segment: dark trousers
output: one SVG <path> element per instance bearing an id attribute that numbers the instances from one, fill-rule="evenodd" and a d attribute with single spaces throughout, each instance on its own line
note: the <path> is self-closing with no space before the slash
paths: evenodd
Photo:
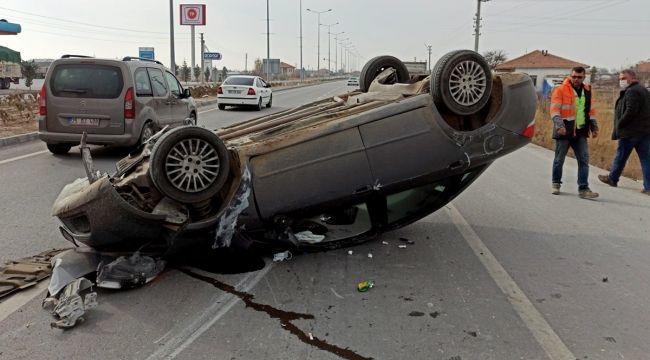
<path id="1" fill-rule="evenodd" d="M 572 139 L 557 139 L 556 141 L 555 154 L 552 171 L 552 182 L 554 183 L 561 184 L 562 174 L 564 162 L 569 148 L 572 148 L 578 163 L 578 190 L 580 191 L 589 189 L 588 179 L 589 171 L 589 159 L 587 139 L 585 136 L 578 136 Z"/>
<path id="2" fill-rule="evenodd" d="M 615 157 L 609 175 L 610 180 L 614 183 L 618 183 L 621 175 L 632 150 L 636 150 L 638 156 L 640 160 L 644 183 L 644 190 L 650 191 L 650 135 L 645 135 L 645 136 L 634 138 L 622 138 L 618 140 L 618 145 Z"/>

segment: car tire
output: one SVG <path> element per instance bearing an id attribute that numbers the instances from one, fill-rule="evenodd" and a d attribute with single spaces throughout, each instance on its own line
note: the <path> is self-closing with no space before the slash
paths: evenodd
<path id="1" fill-rule="evenodd" d="M 53 154 L 58 155 L 64 155 L 68 153 L 72 147 L 72 145 L 68 144 L 49 144 L 48 142 L 47 146 L 48 150 Z"/>
<path id="2" fill-rule="evenodd" d="M 210 130 L 195 126 L 183 126 L 171 130 L 166 133 L 157 141 L 152 150 L 150 161 L 149 174 L 154 186 L 164 195 L 175 201 L 187 204 L 197 203 L 208 200 L 214 196 L 221 190 L 229 175 L 229 157 L 227 148 L 221 139 Z"/>
<path id="3" fill-rule="evenodd" d="M 431 93 L 436 104 L 445 108 L 458 115 L 470 115 L 478 112 L 487 104 L 491 96 L 492 84 L 492 75 L 489 65 L 481 55 L 471 50 L 456 50 L 446 54 L 437 62 L 432 72 L 431 85 Z"/>
<path id="4" fill-rule="evenodd" d="M 218 109 L 221 110 L 225 110 L 226 106 L 223 104 L 218 104 Z"/>
<path id="5" fill-rule="evenodd" d="M 362 92 L 367 92 L 370 85 L 375 78 L 383 71 L 388 68 L 392 68 L 396 70 L 396 77 L 397 77 L 393 83 L 401 83 L 409 81 L 409 73 L 403 62 L 392 56 L 383 55 L 373 58 L 366 63 L 362 69 L 359 79 L 359 85 Z"/>
<path id="6" fill-rule="evenodd" d="M 262 102 L 262 97 L 260 97 L 256 108 L 257 111 L 261 111 L 263 107 Z"/>
<path id="7" fill-rule="evenodd" d="M 141 131 L 141 134 L 139 142 L 140 145 L 144 145 L 148 140 L 150 138 L 155 134 L 155 132 L 153 124 L 151 121 L 147 121 L 143 127 Z"/>
<path id="8" fill-rule="evenodd" d="M 191 125 L 192 125 L 196 126 L 198 121 L 197 118 L 197 116 L 195 112 L 191 112 L 189 117 L 190 119 Z"/>
<path id="9" fill-rule="evenodd" d="M 271 108 L 272 106 L 272 104 L 273 98 L 271 93 L 268 103 L 266 104 L 266 108 Z"/>
<path id="10" fill-rule="evenodd" d="M 0 78 L 0 89 L 5 89 L 5 80 L 2 78 Z"/>

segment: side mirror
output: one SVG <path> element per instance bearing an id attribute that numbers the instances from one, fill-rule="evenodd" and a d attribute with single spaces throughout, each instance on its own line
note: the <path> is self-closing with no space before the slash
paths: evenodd
<path id="1" fill-rule="evenodd" d="M 265 86 L 265 88 L 271 88 L 271 85 L 267 83 Z"/>
<path id="2" fill-rule="evenodd" d="M 183 94 L 182 92 L 182 97 L 185 98 L 189 98 L 191 97 L 191 93 L 190 89 L 184 89 Z"/>

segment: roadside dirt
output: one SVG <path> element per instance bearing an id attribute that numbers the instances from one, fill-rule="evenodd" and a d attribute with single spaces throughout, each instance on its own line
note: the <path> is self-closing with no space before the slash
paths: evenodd
<path id="1" fill-rule="evenodd" d="M 19 94 L 0 97 L 0 138 L 37 131 L 38 126 L 37 121 L 38 109 L 36 101 L 36 96 L 33 94 Z"/>

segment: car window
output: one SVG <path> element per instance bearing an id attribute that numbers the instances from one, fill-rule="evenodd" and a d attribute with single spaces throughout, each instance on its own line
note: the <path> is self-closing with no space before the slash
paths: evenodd
<path id="1" fill-rule="evenodd" d="M 158 97 L 162 97 L 167 96 L 167 86 L 163 77 L 163 74 L 161 70 L 150 68 L 148 68 L 148 72 L 153 90 L 154 96 Z"/>
<path id="2" fill-rule="evenodd" d="M 54 96 L 61 97 L 105 98 L 117 98 L 122 93 L 123 85 L 122 73 L 120 68 L 113 66 L 90 64 L 63 64 L 55 67 L 50 82 L 50 88 Z"/>
<path id="3" fill-rule="evenodd" d="M 135 71 L 134 78 L 136 93 L 137 96 L 153 96 L 153 92 L 149 78 L 149 77 L 145 68 L 140 68 Z"/>
<path id="4" fill-rule="evenodd" d="M 225 80 L 223 84 L 226 85 L 238 85 L 249 86 L 253 86 L 255 78 L 251 77 L 230 77 Z"/>
<path id="5" fill-rule="evenodd" d="M 167 72 L 165 72 L 165 76 L 171 92 L 173 96 L 177 97 L 175 98 L 180 98 L 182 90 L 181 91 L 180 85 L 176 79 L 171 73 Z"/>

